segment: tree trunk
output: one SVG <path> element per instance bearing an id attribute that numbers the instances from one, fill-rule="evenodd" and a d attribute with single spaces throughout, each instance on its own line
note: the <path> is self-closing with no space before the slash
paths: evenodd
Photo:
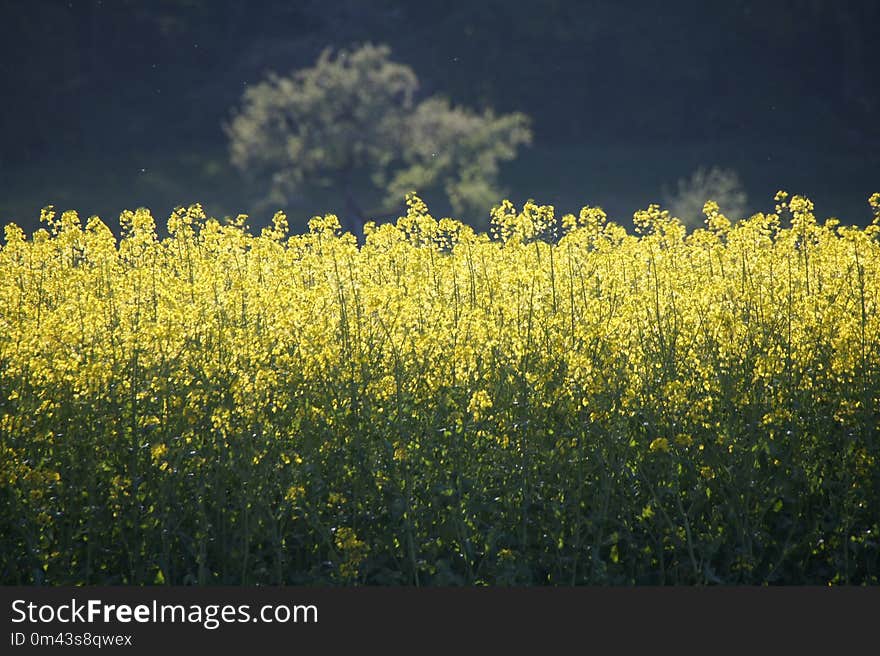
<path id="1" fill-rule="evenodd" d="M 364 212 L 354 196 L 351 179 L 352 167 L 348 166 L 343 172 L 341 193 L 345 201 L 345 207 L 346 215 L 339 220 L 344 230 L 350 232 L 355 235 L 359 243 L 363 243 L 363 227 L 366 220 Z"/>
<path id="2" fill-rule="evenodd" d="M 366 220 L 365 214 L 350 191 L 346 191 L 345 196 L 345 201 L 346 215 L 341 221 L 343 228 L 356 236 L 360 243 L 363 239 L 363 227 Z"/>

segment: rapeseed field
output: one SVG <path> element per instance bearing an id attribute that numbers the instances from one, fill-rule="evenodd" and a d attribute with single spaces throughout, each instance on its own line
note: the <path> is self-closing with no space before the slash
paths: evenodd
<path id="1" fill-rule="evenodd" d="M 30 235 L 9 224 L 0 253 L 0 582 L 7 584 L 333 584 L 413 585 L 876 584 L 880 579 L 880 193 L 870 199 L 876 218 L 866 229 L 817 220 L 810 199 L 778 193 L 774 211 L 732 223 L 709 201 L 704 228 L 691 231 L 656 205 L 634 214 L 634 232 L 610 221 L 599 207 L 559 217 L 552 206 L 504 202 L 494 209 L 488 235 L 452 219 L 435 219 L 417 195 L 408 196 L 408 212 L 395 223 L 367 224 L 362 245 L 331 215 L 311 219 L 306 233 L 290 235 L 284 214 L 253 235 L 244 216 L 226 222 L 207 217 L 199 205 L 174 210 L 163 237 L 147 209 L 122 213 L 118 235 L 99 219 L 43 210 L 45 227 Z"/>

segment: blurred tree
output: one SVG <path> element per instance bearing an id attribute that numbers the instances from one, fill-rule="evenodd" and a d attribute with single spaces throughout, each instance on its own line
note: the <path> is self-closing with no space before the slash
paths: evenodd
<path id="1" fill-rule="evenodd" d="M 730 220 L 735 221 L 746 217 L 748 212 L 748 198 L 736 171 L 714 166 L 710 168 L 700 167 L 688 179 L 680 179 L 677 184 L 677 189 L 675 193 L 664 192 L 664 203 L 672 215 L 678 218 L 690 229 L 701 227 L 704 221 L 703 208 L 706 202 L 710 200 L 715 201 L 721 210 Z"/>
<path id="2" fill-rule="evenodd" d="M 391 61 L 388 46 L 367 44 L 354 50 L 324 50 L 313 67 L 299 70 L 286 77 L 275 74 L 244 92 L 242 107 L 224 127 L 230 140 L 231 162 L 251 179 L 270 178 L 273 201 L 288 202 L 293 194 L 303 194 L 316 187 L 330 188 L 342 196 L 346 204 L 345 226 L 359 235 L 365 220 L 398 207 L 407 191 L 442 187 L 454 211 L 465 217 L 486 211 L 504 194 L 497 186 L 499 162 L 515 158 L 519 146 L 531 142 L 530 119 L 521 112 L 497 116 L 489 109 L 480 114 L 436 96 L 415 103 L 418 79 L 410 67 Z M 378 209 L 366 213 L 364 199 L 377 203 Z"/>

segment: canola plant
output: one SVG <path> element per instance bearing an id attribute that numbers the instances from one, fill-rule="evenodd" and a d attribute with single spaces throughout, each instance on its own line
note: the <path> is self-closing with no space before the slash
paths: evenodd
<path id="1" fill-rule="evenodd" d="M 0 253 L 0 578 L 3 584 L 335 584 L 474 585 L 878 583 L 880 516 L 880 193 L 869 199 L 877 217 L 867 229 L 817 221 L 809 199 L 778 193 L 774 212 L 732 223 L 709 201 L 705 227 L 692 232 L 655 205 L 634 214 L 634 235 L 593 207 L 557 218 L 553 206 L 500 204 L 487 235 L 451 219 L 435 219 L 415 194 L 397 223 L 367 224 L 362 245 L 331 215 L 313 218 L 304 234 L 290 235 L 282 212 L 257 236 L 242 217 L 225 221 L 207 218 L 199 205 L 174 210 L 163 238 L 147 209 L 122 213 L 118 238 L 100 219 L 43 210 L 44 227 L 29 235 L 9 224 Z"/>

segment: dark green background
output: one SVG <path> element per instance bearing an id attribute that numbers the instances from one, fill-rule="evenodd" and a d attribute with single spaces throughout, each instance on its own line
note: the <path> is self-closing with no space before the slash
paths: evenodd
<path id="1" fill-rule="evenodd" d="M 425 94 L 444 93 L 458 103 L 527 113 L 534 118 L 534 145 L 503 169 L 503 182 L 517 204 L 529 198 L 570 211 L 588 203 L 603 205 L 614 219 L 626 223 L 634 210 L 654 201 L 699 166 L 719 165 L 737 170 L 748 192 L 752 211 L 772 209 L 772 195 L 779 187 L 814 198 L 819 216 L 838 215 L 845 222 L 864 224 L 871 218 L 866 196 L 880 189 L 880 72 L 875 51 L 880 3 L 871 1 L 792 0 L 704 2 L 693 0 L 655 1 L 406 1 L 83 0 L 0 0 L 0 224 L 13 220 L 32 230 L 43 204 L 102 215 L 113 227 L 122 208 L 146 205 L 163 222 L 174 205 L 200 201 L 212 215 L 253 213 L 251 225 L 265 224 L 274 209 L 258 202 L 262 190 L 248 185 L 229 166 L 222 128 L 247 85 L 258 82 L 269 69 L 282 73 L 311 64 L 325 46 L 346 47 L 366 41 L 389 43 L 394 58 L 415 68 Z M 298 226 L 313 213 L 344 210 L 337 198 L 316 195 L 286 207 Z M 436 214 L 449 211 L 440 194 L 425 194 Z"/>

